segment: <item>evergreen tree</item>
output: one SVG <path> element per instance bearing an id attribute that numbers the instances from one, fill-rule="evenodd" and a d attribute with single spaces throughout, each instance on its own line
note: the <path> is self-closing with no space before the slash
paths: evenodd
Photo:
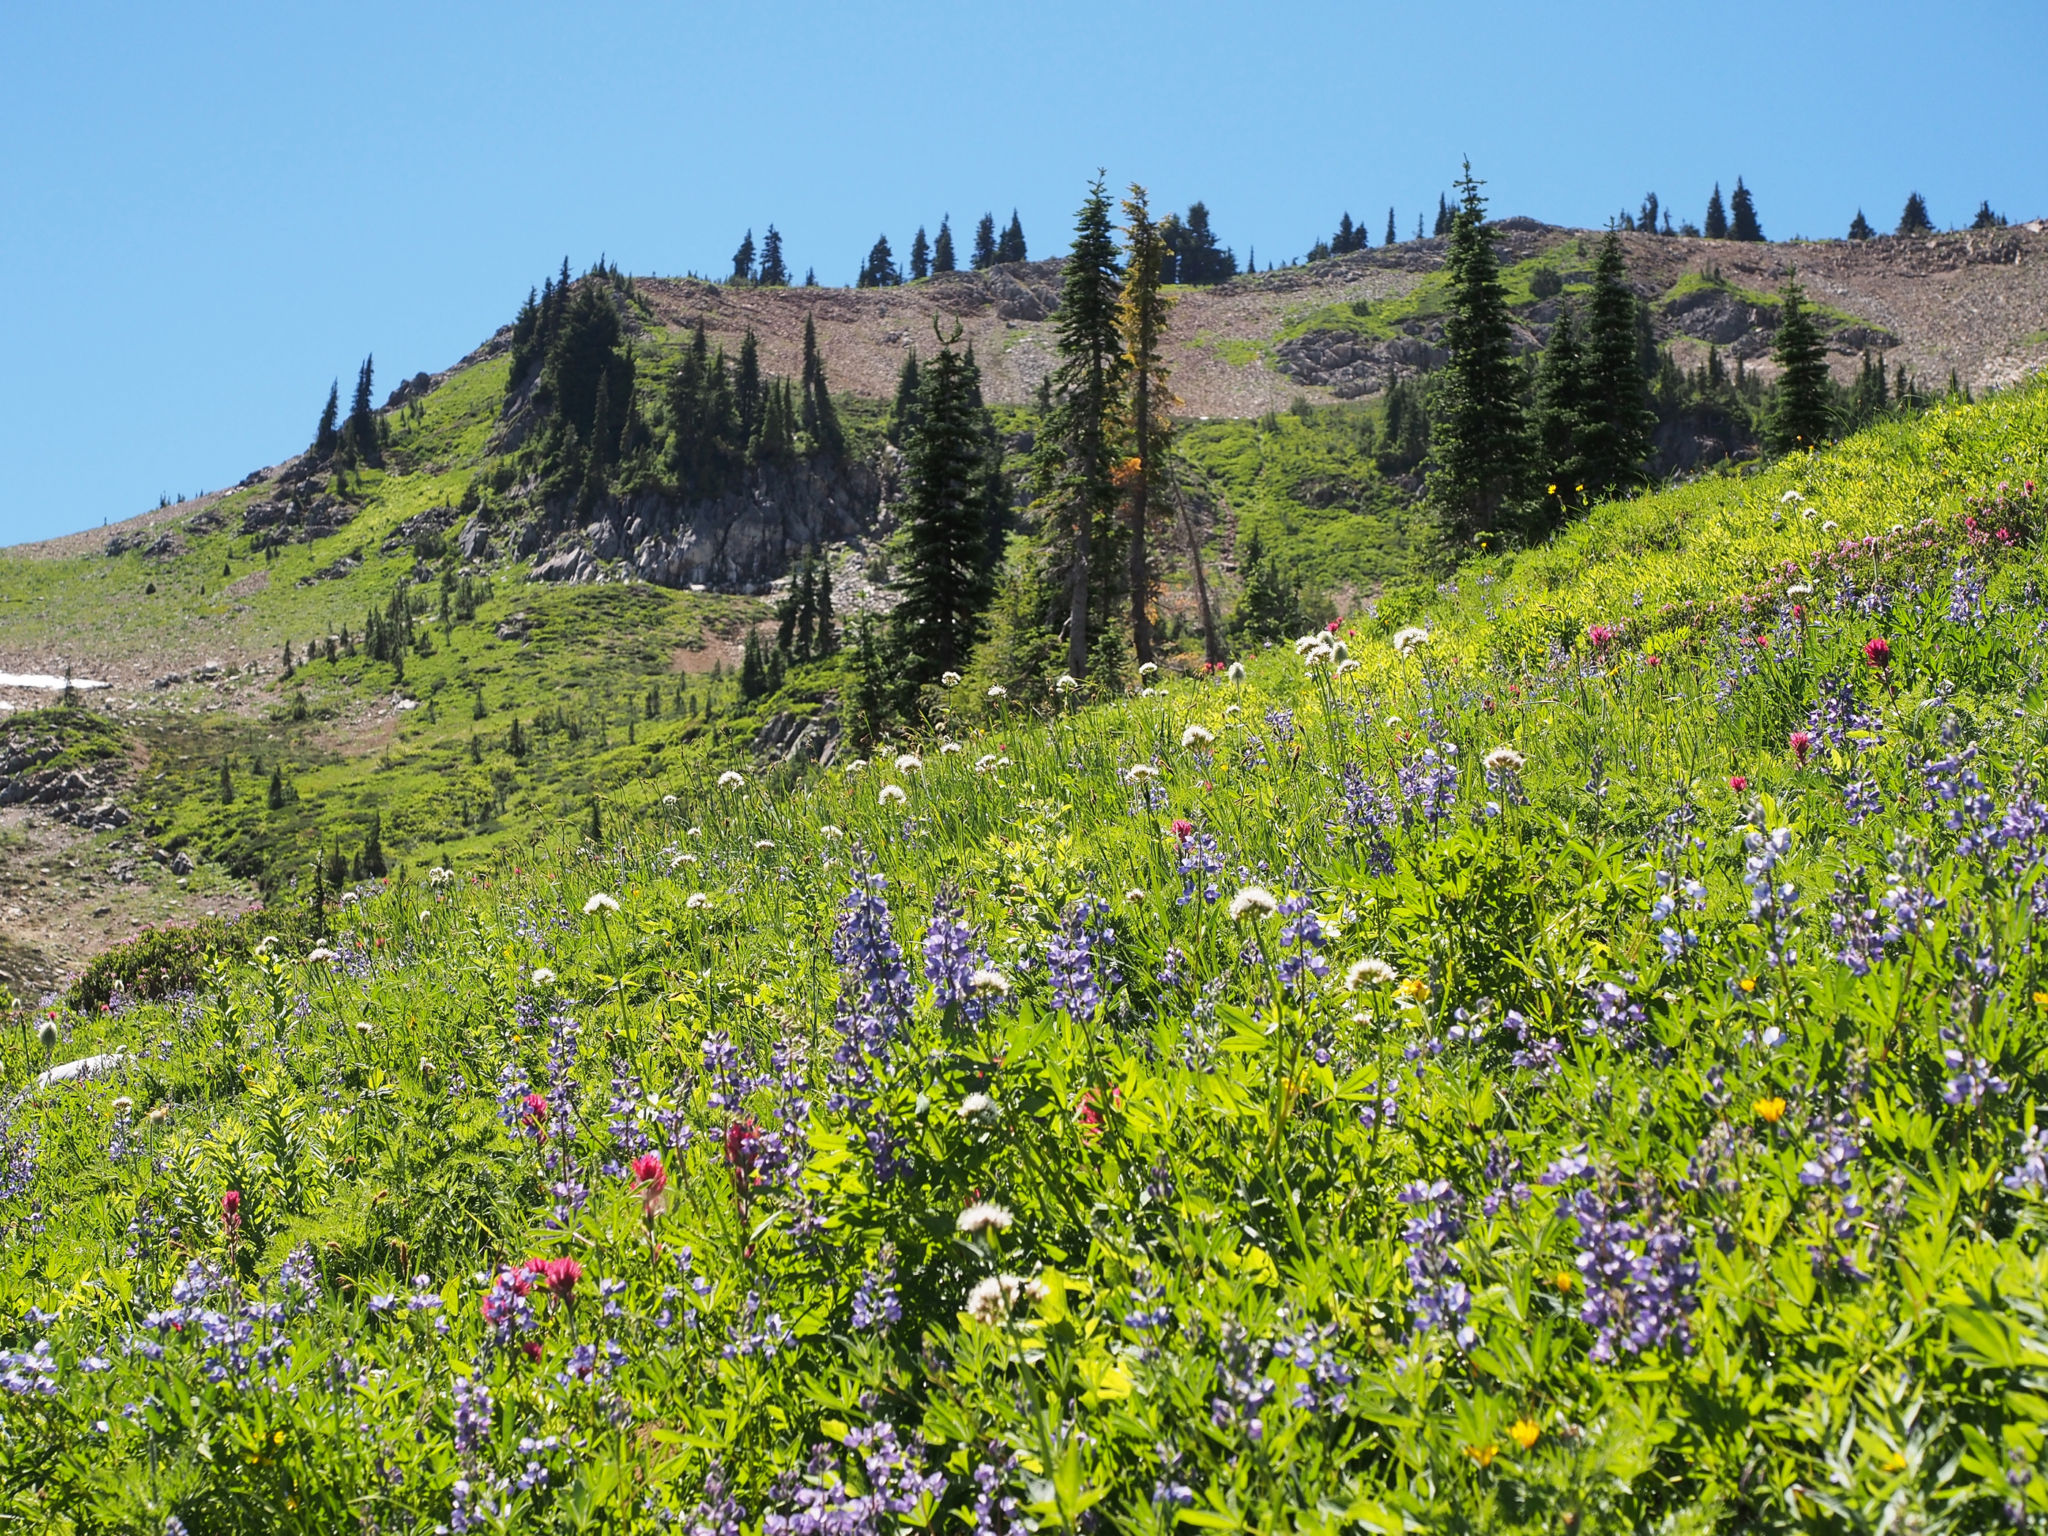
<path id="1" fill-rule="evenodd" d="M 971 358 L 955 349 L 959 335 L 957 324 L 950 338 L 941 334 L 939 353 L 922 367 L 917 396 L 919 423 L 907 450 L 906 483 L 897 583 L 902 597 L 895 611 L 907 680 L 923 685 L 964 664 L 975 641 L 989 589 L 985 412 Z"/>
<path id="2" fill-rule="evenodd" d="M 910 276 L 913 281 L 925 279 L 929 274 L 931 269 L 929 245 L 924 227 L 920 225 L 915 233 L 910 255 Z"/>
<path id="3" fill-rule="evenodd" d="M 1880 419 L 1888 413 L 1890 405 L 1886 371 L 1881 359 L 1874 359 L 1867 350 L 1863 356 L 1857 384 L 1852 399 L 1852 409 L 1855 425 L 1860 428 Z"/>
<path id="4" fill-rule="evenodd" d="M 1063 272 L 1062 298 L 1055 317 L 1060 360 L 1052 376 L 1053 404 L 1037 440 L 1036 486 L 1056 537 L 1064 544 L 1066 558 L 1068 671 L 1078 679 L 1085 677 L 1090 653 L 1091 582 L 1098 576 L 1092 565 L 1098 523 L 1113 517 L 1116 502 L 1114 425 L 1124 369 L 1123 345 L 1118 326 L 1121 280 L 1104 183 L 1096 178 L 1077 216 L 1075 240 Z"/>
<path id="5" fill-rule="evenodd" d="M 381 843 L 381 815 L 373 810 L 361 857 L 364 874 L 369 877 L 382 878 L 389 872 Z"/>
<path id="6" fill-rule="evenodd" d="M 812 441 L 814 451 L 835 460 L 844 452 L 844 439 L 827 384 L 812 317 L 807 313 L 803 344 L 801 425 Z"/>
<path id="7" fill-rule="evenodd" d="M 935 273 L 949 273 L 957 270 L 953 238 L 950 231 L 949 215 L 944 215 L 937 235 L 933 245 L 931 270 Z"/>
<path id="8" fill-rule="evenodd" d="M 752 701 L 768 692 L 768 675 L 758 632 L 750 628 L 745 639 L 740 676 L 740 692 L 743 700 Z"/>
<path id="9" fill-rule="evenodd" d="M 815 269 L 807 267 L 803 286 L 807 288 L 815 288 L 820 286 L 815 276 Z"/>
<path id="10" fill-rule="evenodd" d="M 991 213 L 984 213 L 977 226 L 971 262 L 972 270 L 985 270 L 995 264 L 997 257 L 997 242 L 994 221 Z"/>
<path id="11" fill-rule="evenodd" d="M 2003 216 L 1994 213 L 1987 199 L 1980 202 L 1980 207 L 1973 219 L 1971 226 L 1972 230 L 1988 230 L 2005 227 L 2007 222 Z"/>
<path id="12" fill-rule="evenodd" d="M 893 402 L 888 433 L 888 438 L 907 453 L 910 449 L 920 424 L 921 410 L 921 386 L 918 357 L 914 349 L 907 352 L 901 369 Z"/>
<path id="13" fill-rule="evenodd" d="M 997 243 L 995 260 L 998 264 L 1024 262 L 1027 258 L 1025 237 L 1017 211 L 1013 209 L 1012 219 Z"/>
<path id="14" fill-rule="evenodd" d="M 1468 163 L 1458 184 L 1462 198 L 1453 219 L 1445 261 L 1450 289 L 1444 336 L 1450 362 L 1437 374 L 1431 408 L 1431 466 L 1427 491 L 1448 536 L 1458 544 L 1499 531 L 1526 483 L 1526 428 L 1521 399 L 1524 374 L 1513 353 L 1512 328 L 1494 247 L 1495 233 L 1485 222 L 1485 204 Z"/>
<path id="15" fill-rule="evenodd" d="M 273 811 L 282 809 L 285 803 L 285 787 L 280 765 L 273 765 L 267 792 L 267 808 Z"/>
<path id="16" fill-rule="evenodd" d="M 1537 373 L 1534 411 L 1535 471 L 1545 488 L 1539 527 L 1544 529 L 1562 520 L 1566 509 L 1577 502 L 1585 477 L 1578 451 L 1584 395 L 1582 359 L 1573 315 L 1569 306 L 1562 307 L 1548 339 Z"/>
<path id="17" fill-rule="evenodd" d="M 1256 645 L 1285 642 L 1299 633 L 1305 624 L 1298 579 L 1266 550 L 1260 530 L 1255 524 L 1241 550 L 1241 590 L 1229 625 L 1241 643 Z"/>
<path id="18" fill-rule="evenodd" d="M 1388 213 L 1385 237 L 1383 244 L 1390 247 L 1397 243 L 1397 236 L 1394 207 L 1390 206 Z"/>
<path id="19" fill-rule="evenodd" d="M 1646 195 L 1637 218 L 1637 226 L 1642 232 L 1657 233 L 1660 204 L 1656 193 L 1652 191 Z"/>
<path id="20" fill-rule="evenodd" d="M 1739 175 L 1736 186 L 1730 200 L 1729 238 L 1736 241 L 1761 242 L 1764 238 L 1751 195 Z"/>
<path id="21" fill-rule="evenodd" d="M 1454 216 L 1444 194 L 1440 193 L 1439 206 L 1432 234 L 1436 237 L 1445 237 L 1452 233 Z"/>
<path id="22" fill-rule="evenodd" d="M 1184 220 L 1175 221 L 1170 228 L 1163 220 L 1159 229 L 1162 244 L 1173 256 L 1171 280 L 1188 285 L 1215 285 L 1236 274 L 1237 267 L 1233 253 L 1220 246 L 1211 228 L 1210 213 L 1203 202 L 1195 201 L 1189 208 Z M 1161 281 L 1169 280 L 1163 269 Z"/>
<path id="23" fill-rule="evenodd" d="M 1832 388 L 1822 336 L 1795 277 L 1788 281 L 1782 297 L 1782 317 L 1773 345 L 1773 355 L 1781 368 L 1766 428 L 1767 443 L 1777 453 L 1815 448 L 1833 435 L 1831 400 Z"/>
<path id="24" fill-rule="evenodd" d="M 848 731 L 855 741 L 865 744 L 872 743 L 886 726 L 891 714 L 890 702 L 893 689 L 883 645 L 871 615 L 863 615 L 856 629 L 851 683 L 845 692 L 844 705 Z"/>
<path id="25" fill-rule="evenodd" d="M 1574 445 L 1583 480 L 1591 493 L 1608 494 L 1635 480 L 1650 451 L 1655 416 L 1649 407 L 1637 335 L 1638 303 L 1626 280 L 1625 260 L 1617 233 L 1607 234 L 1596 261 L 1582 370 L 1581 425 Z"/>
<path id="26" fill-rule="evenodd" d="M 736 285 L 750 285 L 756 280 L 755 258 L 756 248 L 750 228 L 733 256 L 733 270 L 729 281 Z"/>
<path id="27" fill-rule="evenodd" d="M 757 281 L 761 287 L 789 287 L 789 272 L 783 255 L 782 238 L 772 223 L 768 228 L 763 244 Z"/>
<path id="28" fill-rule="evenodd" d="M 1896 235 L 1909 236 L 1932 233 L 1933 227 L 1926 202 L 1920 193 L 1916 191 L 1909 194 L 1896 230 Z"/>
<path id="29" fill-rule="evenodd" d="M 1729 233 L 1728 219 L 1723 204 L 1721 191 L 1716 181 L 1703 221 L 1703 235 L 1710 239 L 1726 239 Z"/>
<path id="30" fill-rule="evenodd" d="M 1158 225 L 1150 218 L 1146 191 L 1134 182 L 1123 202 L 1125 245 L 1124 280 L 1118 315 L 1129 381 L 1128 415 L 1132 454 L 1123 477 L 1129 522 L 1128 564 L 1133 648 L 1140 665 L 1153 660 L 1150 608 L 1154 584 L 1147 540 L 1152 482 L 1159 476 L 1166 440 L 1165 408 L 1171 400 L 1160 346 L 1171 302 L 1161 288 L 1160 271 L 1164 250 Z M 1363 230 L 1355 236 L 1362 247 Z"/>
<path id="31" fill-rule="evenodd" d="M 339 443 L 338 379 L 331 383 L 330 392 L 320 417 L 312 449 L 312 456 L 317 461 L 325 461 L 332 455 Z"/>
<path id="32" fill-rule="evenodd" d="M 1863 212 L 1859 207 L 1849 228 L 1847 238 L 1853 241 L 1866 240 L 1872 237 L 1874 232 Z"/>
<path id="33" fill-rule="evenodd" d="M 351 458 L 375 466 L 381 465 L 380 443 L 372 402 L 373 357 L 366 357 L 359 371 L 350 413 L 343 431 L 343 442 Z"/>
<path id="34" fill-rule="evenodd" d="M 734 387 L 734 397 L 741 440 L 751 448 L 760 434 L 764 411 L 764 392 L 759 360 L 758 339 L 750 326 L 743 335 Z"/>
<path id="35" fill-rule="evenodd" d="M 220 765 L 219 782 L 219 798 L 222 803 L 232 803 L 235 798 L 235 791 L 230 763 L 227 758 L 223 758 Z"/>
<path id="36" fill-rule="evenodd" d="M 1347 210 L 1342 214 L 1336 231 L 1329 243 L 1331 254 L 1340 255 L 1348 254 L 1359 248 L 1360 242 L 1358 233 Z"/>
<path id="37" fill-rule="evenodd" d="M 856 286 L 864 288 L 899 286 L 902 280 L 900 270 L 896 267 L 886 234 L 879 236 L 858 276 Z"/>

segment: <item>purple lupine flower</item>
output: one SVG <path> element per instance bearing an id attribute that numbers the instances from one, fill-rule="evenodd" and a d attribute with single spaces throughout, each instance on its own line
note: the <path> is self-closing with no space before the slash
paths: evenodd
<path id="1" fill-rule="evenodd" d="M 1612 981 L 1604 981 L 1587 988 L 1589 1009 L 1581 1022 L 1580 1033 L 1583 1038 L 1607 1040 L 1623 1049 L 1635 1049 L 1644 1042 L 1647 1029 L 1647 1017 L 1642 1005 L 1634 1001 L 1623 987 Z"/>
<path id="2" fill-rule="evenodd" d="M 452 1416 L 454 1445 L 458 1453 L 466 1454 L 478 1451 L 488 1437 L 492 1426 L 494 1409 L 492 1395 L 487 1384 L 478 1376 L 455 1375 L 451 1383 L 453 1408 Z"/>
<path id="3" fill-rule="evenodd" d="M 745 1516 L 744 1511 L 728 1490 L 726 1473 L 722 1464 L 714 1459 L 707 1471 L 703 1491 L 699 1501 L 686 1518 L 688 1536 L 741 1536 Z"/>
<path id="4" fill-rule="evenodd" d="M 876 1267 L 864 1273 L 852 1301 L 852 1326 L 858 1330 L 880 1330 L 901 1320 L 901 1304 L 895 1281 L 893 1258 L 886 1249 L 878 1258 Z"/>
<path id="5" fill-rule="evenodd" d="M 2011 1174 L 2001 1181 L 2004 1188 L 2015 1193 L 2028 1193 L 2038 1196 L 2048 1194 L 2048 1131 L 2038 1124 L 2028 1129 L 2018 1150 L 2018 1159 Z"/>
<path id="6" fill-rule="evenodd" d="M 1454 743 L 1428 746 L 1414 759 L 1397 767 L 1396 778 L 1404 802 L 1403 817 L 1410 826 L 1419 817 L 1433 836 L 1448 816 L 1458 794 L 1459 770 L 1453 760 L 1457 750 Z"/>
<path id="7" fill-rule="evenodd" d="M 895 938 L 892 915 L 886 898 L 887 878 L 876 872 L 861 873 L 844 899 L 832 943 L 833 958 L 843 973 L 839 1013 L 841 1032 L 857 1051 L 879 1056 L 910 1019 L 914 993 L 901 946 Z"/>
<path id="8" fill-rule="evenodd" d="M 1224 861 L 1214 835 L 1195 831 L 1191 827 L 1180 834 L 1178 868 L 1183 884 L 1181 893 L 1176 900 L 1176 906 L 1185 907 L 1199 896 L 1211 905 L 1220 899 L 1220 890 L 1214 878 L 1224 869 Z"/>
<path id="9" fill-rule="evenodd" d="M 1308 896 L 1296 895 L 1281 901 L 1278 911 L 1284 920 L 1278 936 L 1282 954 L 1277 968 L 1282 987 L 1295 987 L 1309 974 L 1320 980 L 1328 975 L 1328 962 L 1320 955 L 1325 942 L 1325 934 Z"/>
<path id="10" fill-rule="evenodd" d="M 1048 967 L 1054 1003 L 1079 1021 L 1092 1019 L 1120 978 L 1113 952 L 1114 930 L 1107 925 L 1108 906 L 1095 898 L 1084 896 L 1070 903 L 1059 931 L 1048 944 Z"/>
<path id="11" fill-rule="evenodd" d="M 1404 1227 L 1402 1236 L 1409 1249 L 1406 1267 L 1413 1291 L 1411 1300 L 1415 1334 L 1436 1331 L 1449 1333 L 1460 1347 L 1470 1350 L 1478 1341 L 1478 1333 L 1468 1325 L 1471 1297 L 1462 1279 L 1454 1244 L 1463 1236 L 1463 1199 L 1446 1180 L 1411 1183 L 1397 1197 L 1417 1212 Z"/>
<path id="12" fill-rule="evenodd" d="M 989 999 L 977 993 L 972 984 L 975 972 L 988 968 L 989 959 L 986 947 L 979 943 L 971 926 L 961 917 L 952 903 L 943 895 L 935 902 L 932 919 L 922 944 L 925 977 L 934 989 L 934 1003 L 941 1009 L 956 1009 L 960 1018 L 971 1024 L 979 1024 L 989 1012 Z"/>
<path id="13" fill-rule="evenodd" d="M 847 1431 L 844 1442 L 847 1458 L 835 1458 L 826 1446 L 817 1447 L 803 1476 L 787 1479 L 779 1495 L 790 1507 L 766 1513 L 763 1520 L 763 1536 L 878 1536 L 897 1527 L 893 1517 L 914 1513 L 925 1501 L 940 1498 L 945 1488 L 944 1475 L 922 1471 L 923 1455 L 915 1440 L 907 1447 L 899 1441 L 894 1426 L 885 1420 Z"/>
<path id="14" fill-rule="evenodd" d="M 1018 1471 L 1018 1459 L 1013 1451 L 997 1442 L 991 1442 L 986 1453 L 974 1470 L 976 1494 L 972 1530 L 991 1532 L 1001 1536 L 1030 1529 L 1021 1512 L 1021 1504 L 1013 1489 Z"/>
<path id="15" fill-rule="evenodd" d="M 1375 874 L 1391 874 L 1395 866 L 1394 851 L 1385 833 L 1398 821 L 1399 812 L 1391 795 L 1368 780 L 1363 770 L 1357 764 L 1346 764 L 1342 770 L 1342 792 L 1344 805 L 1340 824 L 1354 839 L 1364 845 L 1367 867 Z"/>
<path id="16" fill-rule="evenodd" d="M 1637 1355 L 1652 1347 L 1685 1352 L 1690 1346 L 1690 1314 L 1697 1309 L 1698 1264 L 1690 1259 L 1690 1238 L 1684 1232 L 1646 1218 L 1631 1223 L 1622 1209 L 1610 1210 L 1595 1190 L 1581 1189 L 1560 1199 L 1559 1214 L 1572 1216 L 1578 1226 L 1576 1264 L 1587 1289 L 1581 1318 L 1596 1331 L 1590 1357 L 1601 1364 L 1615 1359 L 1618 1350 Z"/>
<path id="17" fill-rule="evenodd" d="M 2004 1095 L 2008 1088 L 2006 1081 L 1993 1073 L 1988 1062 L 1982 1056 L 1967 1056 L 1961 1050 L 1951 1047 L 1944 1051 L 1944 1064 L 1950 1075 L 1943 1094 L 1944 1101 L 1952 1106 L 1974 1109 L 1980 1107 L 1985 1098 Z"/>
<path id="18" fill-rule="evenodd" d="M 1808 1187 L 1846 1189 L 1850 1182 L 1849 1166 L 1860 1158 L 1860 1152 L 1852 1140 L 1840 1131 L 1834 1131 L 1824 1144 L 1820 1145 L 1814 1157 L 1803 1164 L 1798 1175 L 1800 1183 Z"/>

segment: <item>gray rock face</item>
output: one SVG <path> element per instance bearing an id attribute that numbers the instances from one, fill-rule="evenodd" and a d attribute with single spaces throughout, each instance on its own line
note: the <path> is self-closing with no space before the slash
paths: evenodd
<path id="1" fill-rule="evenodd" d="M 530 580 L 546 582 L 587 582 L 595 580 L 599 572 L 589 550 L 573 546 L 537 564 L 528 575 Z"/>
<path id="2" fill-rule="evenodd" d="M 355 519 L 356 509 L 330 495 L 307 495 L 296 491 L 289 498 L 252 501 L 243 512 L 241 533 L 255 537 L 257 547 L 268 548 L 290 543 L 304 543 L 330 536 Z"/>
<path id="3" fill-rule="evenodd" d="M 483 561 L 490 558 L 491 542 L 488 529 L 473 517 L 459 532 L 456 539 L 457 552 L 464 561 Z"/>
<path id="4" fill-rule="evenodd" d="M 1349 399 L 1383 391 L 1402 378 L 1420 375 L 1447 362 L 1449 353 L 1428 335 L 1404 336 L 1375 341 L 1342 332 L 1319 331 L 1286 341 L 1275 351 L 1279 369 L 1300 383 L 1328 388 L 1339 397 Z"/>
<path id="5" fill-rule="evenodd" d="M 801 717 L 786 711 L 773 716 L 763 727 L 754 744 L 755 757 L 764 762 L 788 762 L 813 761 L 829 767 L 841 740 L 837 719 L 823 716 Z"/>

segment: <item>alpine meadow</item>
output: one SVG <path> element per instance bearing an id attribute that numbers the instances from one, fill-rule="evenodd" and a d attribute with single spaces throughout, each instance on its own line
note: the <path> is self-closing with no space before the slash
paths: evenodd
<path id="1" fill-rule="evenodd" d="M 711 278 L 554 268 L 472 354 L 379 393 L 374 357 L 307 400 L 308 447 L 226 488 L 0 557 L 0 1531 L 882 1536 L 898 1532 L 1993 1532 L 2048 1518 L 2048 229 L 1993 212 L 1942 230 L 1914 191 L 1894 232 L 1773 242 L 1764 191 L 1715 185 L 1698 228 L 1652 195 L 1592 231 L 1497 215 L 1470 164 L 1429 211 L 1342 218 L 1301 257 L 1238 256 L 1226 213 L 1095 175 L 1057 236 L 990 209 L 883 234 L 831 284 L 768 222 Z"/>

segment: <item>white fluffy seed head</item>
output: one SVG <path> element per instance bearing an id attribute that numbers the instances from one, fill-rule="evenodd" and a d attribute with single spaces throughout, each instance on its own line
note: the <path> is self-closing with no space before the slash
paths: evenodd
<path id="1" fill-rule="evenodd" d="M 1395 968 L 1387 962 L 1376 957 L 1370 957 L 1356 962 L 1346 972 L 1346 985 L 1349 990 L 1357 990 L 1363 986 L 1392 987 L 1399 979 Z"/>
<path id="2" fill-rule="evenodd" d="M 885 806 L 895 804 L 904 804 L 907 800 L 907 792 L 900 786 L 892 783 L 884 785 L 878 793 L 878 804 Z"/>
<path id="3" fill-rule="evenodd" d="M 615 912 L 620 910 L 619 903 L 607 893 L 595 892 L 586 900 L 583 910 L 586 916 L 605 911 Z"/>
<path id="4" fill-rule="evenodd" d="M 1215 741 L 1214 733 L 1200 724 L 1190 724 L 1183 731 L 1180 739 L 1183 749 L 1194 750 L 1205 748 Z"/>
<path id="5" fill-rule="evenodd" d="M 721 774 L 717 782 L 720 788 L 738 788 L 744 786 L 745 780 L 741 774 L 732 770 L 727 770 Z"/>
<path id="6" fill-rule="evenodd" d="M 992 1231 L 999 1232 L 1009 1230 L 1015 1218 L 1008 1209 L 992 1202 L 976 1202 L 962 1211 L 956 1219 L 956 1228 L 960 1233 L 972 1236 Z"/>
<path id="7" fill-rule="evenodd" d="M 1229 904 L 1229 915 L 1233 921 L 1243 921 L 1250 917 L 1264 917 L 1277 911 L 1278 902 L 1271 892 L 1262 887 L 1249 886 L 1238 891 Z"/>

